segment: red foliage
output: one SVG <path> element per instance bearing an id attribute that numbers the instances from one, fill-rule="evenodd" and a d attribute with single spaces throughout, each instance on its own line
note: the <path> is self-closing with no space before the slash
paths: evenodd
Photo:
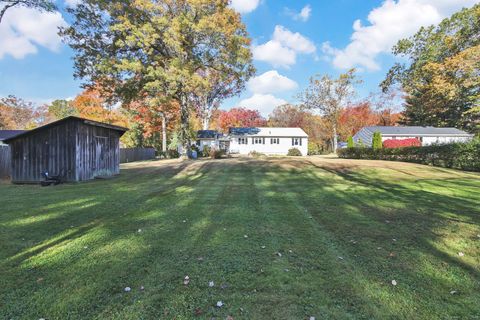
<path id="1" fill-rule="evenodd" d="M 415 146 L 420 146 L 423 144 L 416 138 L 409 138 L 407 139 L 393 139 L 385 140 L 383 143 L 383 147 L 386 148 L 397 148 Z"/>
<path id="2" fill-rule="evenodd" d="M 339 125 L 339 132 L 342 139 L 346 139 L 350 136 L 353 136 L 357 132 L 364 127 L 368 126 L 377 125 L 379 122 L 379 115 L 373 111 L 371 107 L 369 102 L 363 102 L 356 105 L 349 106 L 341 111 L 338 121 Z"/>
<path id="3" fill-rule="evenodd" d="M 228 111 L 220 111 L 216 123 L 219 129 L 225 132 L 231 127 L 249 127 L 266 126 L 267 122 L 260 114 L 258 110 L 252 110 L 244 108 L 233 108 Z"/>

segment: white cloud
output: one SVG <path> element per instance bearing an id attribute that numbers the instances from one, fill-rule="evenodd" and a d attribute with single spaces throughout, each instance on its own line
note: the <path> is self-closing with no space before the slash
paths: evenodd
<path id="1" fill-rule="evenodd" d="M 9 9 L 3 18 L 0 28 L 0 59 L 7 55 L 10 55 L 17 59 L 21 59 L 30 54 L 35 54 L 38 50 L 37 46 L 41 46 L 55 52 L 59 51 L 61 44 L 61 40 L 57 33 L 59 26 L 66 26 L 67 24 L 59 12 L 49 13 L 39 11 L 23 7 Z"/>
<path id="2" fill-rule="evenodd" d="M 285 13 L 293 18 L 294 20 L 301 21 L 305 22 L 308 21 L 311 15 L 312 9 L 310 5 L 307 5 L 301 9 L 300 12 L 297 12 L 288 8 L 285 8 Z"/>
<path id="3" fill-rule="evenodd" d="M 295 51 L 283 46 L 279 42 L 271 40 L 266 43 L 262 45 L 257 46 L 253 46 L 252 50 L 253 54 L 253 58 L 256 60 L 267 62 L 276 67 L 283 67 L 288 68 L 290 65 L 294 65 L 296 62 L 296 55 Z"/>
<path id="4" fill-rule="evenodd" d="M 76 7 L 82 0 L 66 0 L 64 1 L 66 6 L 72 7 Z"/>
<path id="5" fill-rule="evenodd" d="M 384 53 L 389 53 L 398 40 L 411 36 L 422 26 L 426 26 L 439 23 L 444 18 L 459 10 L 463 7 L 467 7 L 475 4 L 479 0 L 386 0 L 381 6 L 374 9 L 370 12 L 367 19 L 369 24 L 364 26 L 360 20 L 356 20 L 353 24 L 353 33 L 351 37 L 351 41 L 344 49 L 338 49 L 334 48 L 327 42 L 323 44 L 322 51 L 327 55 L 332 57 L 332 61 L 334 66 L 341 69 L 345 69 L 360 66 L 372 71 L 379 70 L 380 66 L 376 59 L 379 54 Z"/>
<path id="6" fill-rule="evenodd" d="M 240 13 L 248 13 L 254 11 L 258 6 L 260 2 L 260 0 L 232 0 L 231 5 L 231 7 Z"/>
<path id="7" fill-rule="evenodd" d="M 249 90 L 256 94 L 269 94 L 283 92 L 295 89 L 299 86 L 297 83 L 287 77 L 281 75 L 275 70 L 271 70 L 249 80 L 247 84 Z"/>
<path id="8" fill-rule="evenodd" d="M 253 46 L 252 50 L 254 59 L 267 62 L 271 64 L 275 67 L 283 67 L 287 68 L 296 63 L 296 53 L 311 54 L 316 53 L 316 48 L 313 42 L 299 33 L 294 33 L 282 26 L 277 25 L 271 38 L 273 39 L 262 45 Z"/>
<path id="9" fill-rule="evenodd" d="M 272 112 L 275 107 L 282 105 L 287 103 L 287 101 L 276 97 L 270 94 L 254 94 L 253 96 L 247 99 L 240 101 L 239 106 L 251 109 L 255 109 L 259 111 L 263 116 L 266 116 Z"/>

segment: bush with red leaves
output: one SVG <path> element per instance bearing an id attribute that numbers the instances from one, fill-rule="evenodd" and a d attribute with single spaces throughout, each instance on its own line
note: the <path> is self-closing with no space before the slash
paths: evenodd
<path id="1" fill-rule="evenodd" d="M 383 143 L 383 147 L 386 148 L 398 148 L 407 147 L 418 146 L 422 146 L 422 143 L 416 138 L 410 138 L 406 139 L 393 139 L 385 140 Z"/>

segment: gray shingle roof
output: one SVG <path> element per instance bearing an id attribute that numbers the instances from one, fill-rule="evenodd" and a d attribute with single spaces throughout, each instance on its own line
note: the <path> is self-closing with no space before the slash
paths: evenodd
<path id="1" fill-rule="evenodd" d="M 26 132 L 28 130 L 0 130 L 0 141 L 2 141 L 10 138 L 22 133 Z"/>
<path id="2" fill-rule="evenodd" d="M 433 127 L 411 126 L 368 126 L 370 127 L 365 127 L 355 134 L 353 138 L 356 143 L 359 139 L 367 146 L 371 146 L 372 142 L 373 133 L 378 131 L 385 137 L 403 137 L 401 136 L 410 137 L 446 137 L 472 137 L 472 135 L 456 128 L 441 128 Z"/>

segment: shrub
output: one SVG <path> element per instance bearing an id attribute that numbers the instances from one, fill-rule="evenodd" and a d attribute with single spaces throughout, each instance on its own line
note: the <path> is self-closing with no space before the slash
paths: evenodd
<path id="1" fill-rule="evenodd" d="M 372 145 L 373 149 L 381 149 L 382 147 L 382 136 L 380 132 L 376 131 L 377 132 L 374 132 L 372 139 Z"/>
<path id="2" fill-rule="evenodd" d="M 375 150 L 372 148 L 350 148 L 337 150 L 340 158 L 400 161 L 411 162 L 436 166 L 471 171 L 480 171 L 480 142 L 477 140 L 465 143 L 457 143 L 438 145 L 432 145 L 420 147 L 416 146 L 397 148 L 386 148 Z"/>
<path id="3" fill-rule="evenodd" d="M 347 148 L 354 148 L 355 146 L 353 139 L 352 135 L 351 137 L 350 135 L 347 140 Z"/>
<path id="4" fill-rule="evenodd" d="M 206 157 L 210 156 L 211 148 L 210 146 L 206 145 L 202 147 L 204 148 L 203 149 L 201 153 L 202 157 Z"/>
<path id="5" fill-rule="evenodd" d="M 287 156 L 302 156 L 302 154 L 300 150 L 296 148 L 292 148 L 288 150 Z"/>
<path id="6" fill-rule="evenodd" d="M 167 151 L 168 158 L 172 159 L 179 158 L 180 156 L 179 152 L 176 150 L 172 149 Z"/>
<path id="7" fill-rule="evenodd" d="M 393 139 L 385 140 L 383 143 L 384 148 L 397 148 L 415 146 L 419 147 L 423 145 L 422 144 L 418 139 L 414 138 L 411 138 L 407 139 Z"/>
<path id="8" fill-rule="evenodd" d="M 210 154 L 210 158 L 215 159 L 217 159 L 221 158 L 224 154 L 223 150 L 219 150 L 212 148 L 211 147 Z"/>

